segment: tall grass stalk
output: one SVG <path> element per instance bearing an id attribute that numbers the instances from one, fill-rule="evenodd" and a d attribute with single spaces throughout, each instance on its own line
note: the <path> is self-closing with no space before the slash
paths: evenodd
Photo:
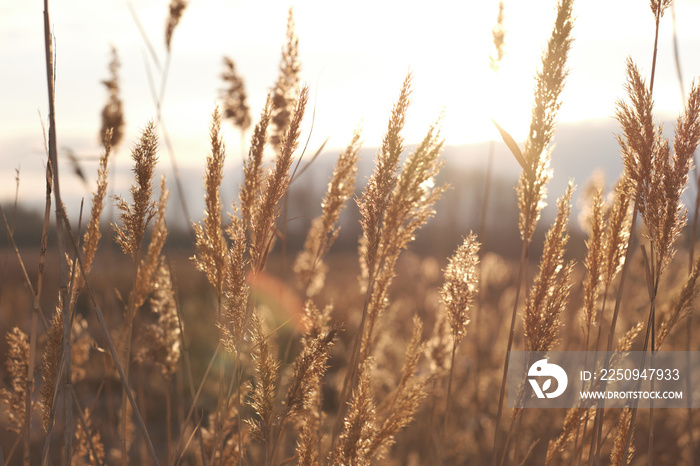
<path id="1" fill-rule="evenodd" d="M 573 40 L 571 34 L 573 26 L 572 12 L 573 0 L 561 0 L 557 6 L 557 15 L 547 48 L 542 57 L 541 67 L 536 76 L 535 93 L 529 134 L 523 152 L 514 143 L 508 145 L 523 169 L 519 179 L 517 190 L 520 213 L 519 224 L 522 240 L 520 263 L 516 285 L 516 295 L 512 313 L 495 425 L 491 464 L 496 465 L 498 460 L 498 442 L 500 422 L 503 408 L 510 354 L 514 339 L 518 302 L 528 257 L 529 246 L 537 223 L 546 193 L 546 184 L 551 175 L 549 165 L 550 160 L 549 145 L 553 136 L 557 112 L 561 104 L 559 97 L 568 73 L 566 61 Z"/>
<path id="2" fill-rule="evenodd" d="M 439 448 L 438 463 L 442 465 L 445 439 L 449 416 L 456 351 L 459 344 L 466 335 L 468 325 L 470 321 L 470 313 L 472 305 L 478 294 L 478 258 L 479 244 L 475 235 L 470 234 L 450 259 L 444 274 L 445 282 L 441 291 L 441 301 L 446 308 L 447 319 L 452 331 L 452 347 L 448 379 L 447 396 L 445 402 L 445 413 Z"/>
<path id="3" fill-rule="evenodd" d="M 43 287 L 44 271 L 47 247 L 51 209 L 51 187 L 52 183 L 51 176 L 50 164 L 47 164 L 46 175 L 45 203 L 44 218 L 43 224 L 36 287 L 33 301 L 30 332 L 30 348 L 26 392 L 25 419 L 24 448 L 24 464 L 27 466 L 30 462 L 31 429 L 32 409 L 32 396 L 34 392 L 34 375 L 36 362 L 37 344 L 38 337 L 37 332 L 38 321 L 40 316 L 44 317 L 40 307 L 40 300 Z"/>
<path id="4" fill-rule="evenodd" d="M 631 246 L 634 236 L 637 218 L 637 214 L 639 211 L 639 194 L 637 193 L 634 198 L 634 205 L 630 230 L 630 234 L 625 259 L 621 273 L 621 277 L 616 298 L 615 307 L 612 321 L 608 336 L 608 343 L 606 349 L 608 352 L 612 350 L 613 339 L 622 297 L 622 293 L 633 249 Z M 653 93 L 658 45 L 658 39 L 660 20 L 664 10 L 669 6 L 670 0 L 652 0 L 651 5 L 652 12 L 655 18 L 655 35 L 653 52 L 652 57 L 652 65 L 649 88 L 649 101 Z M 595 452 L 595 454 L 590 456 L 589 464 L 598 464 L 601 446 L 603 441 L 602 434 L 602 426 L 604 411 L 604 406 L 599 402 L 599 408 L 596 412 L 596 418 L 594 426 L 594 434 L 591 446 L 591 453 Z M 631 422 L 633 423 L 636 413 L 635 409 L 631 416 Z M 622 456 L 622 458 L 627 458 L 627 446 Z M 631 438 L 633 429 L 629 428 L 629 438 Z M 653 426 L 650 431 L 650 438 L 653 438 Z M 651 151 L 651 145 L 648 147 L 643 150 L 647 151 Z M 609 361 L 605 361 L 606 367 Z M 650 114 L 649 116 L 643 118 L 651 118 Z M 635 180 L 638 184 L 641 181 Z M 592 448 L 595 443 L 595 450 Z"/>
<path id="5" fill-rule="evenodd" d="M 48 0 L 44 0 L 43 4 L 44 8 L 43 16 L 44 22 L 44 43 L 49 112 L 48 141 L 49 156 L 53 177 L 53 187 L 57 234 L 57 242 L 60 276 L 60 302 L 63 307 L 63 316 L 68 308 L 67 290 L 68 286 L 68 265 L 66 259 L 66 239 L 67 221 L 63 208 L 59 178 L 59 168 L 57 158 L 57 143 L 55 109 L 55 98 L 54 53 Z M 64 406 L 65 413 L 64 446 L 64 465 L 68 466 L 72 452 L 73 428 L 73 416 L 71 398 L 66 395 Z M 64 374 L 66 387 L 71 387 L 71 376 L 70 365 L 71 345 L 69 319 L 64 318 L 63 335 L 63 350 L 67 369 Z M 29 452 L 25 452 L 25 463 L 28 463 Z"/>
<path id="6" fill-rule="evenodd" d="M 700 207 L 700 173 L 696 162 L 693 167 L 696 192 L 691 233 L 689 240 L 689 275 L 693 270 L 695 243 L 697 231 L 698 218 L 698 214 Z M 682 102 L 686 101 L 684 82 L 680 59 L 678 37 L 676 14 L 676 3 L 671 3 L 671 12 L 673 31 L 673 42 L 674 60 Z M 687 427 L 689 439 L 688 449 L 690 460 L 690 464 L 695 464 L 695 453 L 693 429 L 692 425 L 693 419 L 693 411 L 691 405 L 691 401 L 689 398 L 687 409 Z M 690 368 L 690 355 L 692 338 L 692 314 L 688 316 L 688 322 L 686 326 L 686 337 L 687 367 Z M 692 382 L 688 378 L 686 389 L 689 393 L 692 388 Z"/>

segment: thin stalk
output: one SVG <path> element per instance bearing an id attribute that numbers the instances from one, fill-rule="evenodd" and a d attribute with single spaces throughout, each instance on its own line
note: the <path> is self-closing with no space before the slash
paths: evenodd
<path id="1" fill-rule="evenodd" d="M 240 353 L 237 349 L 236 354 L 236 371 L 238 375 L 237 394 L 237 419 L 238 451 L 238 463 L 239 465 L 243 464 L 242 453 L 243 448 L 242 443 L 241 415 L 240 413 L 242 404 L 241 401 L 241 390 L 240 390 L 242 378 L 242 369 L 241 364 Z"/>
<path id="2" fill-rule="evenodd" d="M 51 434 L 54 422 L 55 414 L 55 407 L 60 389 L 60 381 L 62 377 L 63 365 L 63 348 L 60 348 L 58 360 L 59 362 L 56 377 L 54 381 L 53 394 L 51 408 L 49 416 L 48 430 L 44 438 L 41 466 L 46 466 L 48 463 L 48 456 L 50 445 Z"/>
<path id="3" fill-rule="evenodd" d="M 18 201 L 20 180 L 19 173 L 19 168 L 15 169 L 16 173 L 16 186 L 11 221 L 8 225 L 8 229 L 10 233 L 14 233 Z M 10 252 L 9 249 L 6 249 L 3 258 L 2 272 L 0 274 L 0 282 L 4 282 L 8 271 L 7 264 L 9 257 Z M 2 292 L 4 288 L 0 287 L 0 300 L 2 297 Z M 2 466 L 1 462 L 0 466 Z"/>
<path id="4" fill-rule="evenodd" d="M 698 216 L 700 205 L 700 174 L 698 170 L 697 164 L 694 164 L 694 170 L 696 182 L 696 195 L 692 226 L 692 231 L 689 240 L 689 273 L 692 273 L 694 261 L 694 253 L 698 222 Z M 693 433 L 693 412 L 691 406 L 691 399 L 688 397 L 687 418 L 687 425 L 689 440 L 689 446 L 690 464 L 695 464 Z M 671 8 L 672 8 L 674 25 L 674 49 L 679 80 L 681 83 L 681 91 L 684 103 L 685 101 L 685 95 L 682 85 L 682 76 L 680 70 L 680 63 L 678 55 L 677 42 L 675 31 L 675 3 L 672 3 Z M 688 367 L 690 367 L 689 352 L 691 351 L 692 331 L 692 313 L 689 313 L 686 327 L 687 331 L 686 348 Z M 687 380 L 687 388 L 690 394 L 691 384 L 689 377 Z"/>
<path id="5" fill-rule="evenodd" d="M 171 408 L 171 381 L 169 376 L 165 376 L 166 412 L 166 459 L 168 465 L 172 464 L 171 461 L 171 448 L 172 430 L 171 425 L 172 421 Z"/>
<path id="6" fill-rule="evenodd" d="M 662 2 L 659 2 L 655 14 L 655 34 L 649 92 L 653 96 L 653 91 L 655 79 L 655 73 L 657 58 L 659 29 L 661 14 L 661 8 Z M 648 324 L 647 337 L 645 338 L 644 351 L 646 352 L 648 345 L 649 331 L 651 330 L 653 339 L 655 307 L 655 299 L 652 299 L 650 313 L 650 319 L 653 319 Z M 637 403 L 634 403 L 635 408 L 633 409 L 627 441 L 622 457 L 626 458 L 634 427 L 634 423 L 636 416 L 636 409 Z M 649 450 L 651 453 L 653 446 L 653 424 L 649 432 Z M 603 439 L 599 439 L 596 451 L 596 463 L 598 460 L 600 445 Z M 655 298 L 658 283 L 658 277 L 657 277 L 654 293 Z M 637 206 L 635 200 L 635 216 L 636 218 Z M 650 411 L 653 421 L 653 407 Z M 650 455 L 649 459 L 650 465 L 652 460 Z M 652 354 L 654 344 L 652 340 Z M 603 427 L 599 425 L 599 431 Z M 652 252 L 652 262 L 653 260 L 653 250 Z M 653 262 L 652 264 L 652 273 L 653 271 Z M 632 236 L 629 237 L 631 242 Z M 617 301 L 616 303 L 616 311 L 617 309 Z M 610 352 L 610 344 L 608 350 Z"/>
<path id="7" fill-rule="evenodd" d="M 29 276 L 19 250 L 15 242 L 13 234 L 1 204 L 0 206 L 0 215 L 3 219 L 5 225 L 8 238 L 17 258 L 21 270 L 23 275 L 25 286 L 33 299 L 35 294 L 34 287 Z M 40 307 L 40 312 L 39 317 L 40 317 L 45 330 L 51 327 L 50 326 L 46 318 L 42 309 Z"/>
<path id="8" fill-rule="evenodd" d="M 513 419 L 510 425 L 506 438 L 506 442 L 505 442 L 503 454 L 499 463 L 498 462 L 499 466 L 506 466 L 507 462 L 509 455 L 508 455 L 512 439 L 516 421 L 520 418 L 518 414 L 517 419 Z"/>
<path id="9" fill-rule="evenodd" d="M 441 434 L 439 450 L 438 461 L 439 466 L 443 464 L 444 446 L 448 422 L 453 380 L 454 365 L 457 345 L 457 340 L 453 334 L 453 345 L 451 355 L 451 359 L 450 370 L 448 380 L 448 384 L 447 395 L 445 405 L 445 412 L 442 432 Z"/>
<path id="10" fill-rule="evenodd" d="M 614 310 L 607 341 L 606 352 L 612 351 L 615 331 L 616 326 L 621 304 L 625 281 L 627 274 L 633 251 L 632 244 L 636 230 L 638 207 L 637 199 L 635 199 L 627 247 L 625 254 L 625 259 L 620 274 L 620 282 L 617 291 Z M 593 431 L 589 456 L 589 465 L 598 464 L 599 460 L 600 450 L 603 442 L 602 433 L 604 410 L 604 404 L 601 400 L 598 405 L 594 422 Z M 609 361 L 607 357 L 603 367 L 607 368 Z M 603 391 L 606 386 L 606 381 L 603 381 Z"/>
<path id="11" fill-rule="evenodd" d="M 691 398 L 688 396 L 687 415 L 687 426 L 689 438 L 689 444 L 690 464 L 695 464 L 693 433 L 693 410 L 691 406 Z M 686 361 L 688 369 L 690 369 L 690 350 L 692 338 L 692 312 L 687 316 L 688 321 L 686 325 L 687 332 L 686 349 Z M 692 384 L 689 376 L 686 379 L 686 393 L 692 393 Z"/>
<path id="12" fill-rule="evenodd" d="M 127 466 L 129 446 L 127 442 L 127 399 L 126 392 L 131 390 L 129 385 L 130 377 L 130 368 L 133 328 L 133 322 L 137 311 L 136 307 L 136 283 L 134 282 L 132 292 L 130 293 L 126 311 L 126 331 L 124 352 L 123 356 L 125 380 L 125 384 L 123 388 L 121 407 L 120 439 L 121 451 L 122 456 L 121 461 L 123 466 Z M 140 265 L 139 265 L 141 246 L 139 245 L 134 255 L 135 259 L 134 266 L 134 281 L 138 278 Z"/>
<path id="13" fill-rule="evenodd" d="M 653 90 L 654 84 L 656 63 L 657 59 L 658 45 L 659 27 L 661 14 L 661 6 L 662 2 L 659 0 L 657 10 L 655 16 L 655 35 L 652 62 L 651 76 L 650 81 L 650 94 L 653 94 Z"/>
<path id="14" fill-rule="evenodd" d="M 206 380 L 219 352 L 221 348 L 221 343 L 219 342 L 210 360 L 201 382 L 194 397 L 183 426 L 187 426 L 194 412 L 195 406 L 204 387 Z M 178 459 L 177 463 L 179 463 L 182 454 L 184 454 L 184 450 L 179 449 L 182 442 L 185 429 L 181 429 L 180 435 L 175 452 Z"/>
<path id="15" fill-rule="evenodd" d="M 211 455 L 210 464 L 213 466 L 217 451 L 221 450 L 222 453 L 220 462 L 223 461 L 223 435 L 219 435 L 223 429 L 224 417 L 225 417 L 228 404 L 228 400 L 224 399 L 225 383 L 225 364 L 223 358 L 219 358 L 219 387 L 217 415 L 217 430 L 216 439 L 213 443 Z M 217 297 L 217 320 L 221 323 L 222 305 L 222 296 L 220 293 Z"/>
<path id="16" fill-rule="evenodd" d="M 176 307 L 178 324 L 180 331 L 180 335 L 184 368 L 187 379 L 187 383 L 191 398 L 195 401 L 195 392 L 191 361 L 189 353 L 189 345 L 185 335 L 185 330 L 183 324 L 178 296 L 179 296 L 176 277 L 172 272 L 170 263 L 167 264 L 173 279 L 176 301 Z M 200 450 L 202 453 L 202 462 L 206 464 L 206 456 L 204 452 L 204 447 L 203 438 L 201 432 L 197 427 L 192 435 L 196 432 L 200 446 Z M 175 449 L 173 457 L 177 457 L 177 448 L 179 445 L 179 439 Z M 187 422 L 180 422 L 183 432 Z M 178 458 L 175 464 L 179 462 L 180 458 Z"/>
<path id="17" fill-rule="evenodd" d="M 652 332 L 655 301 L 652 301 L 650 307 L 649 318 L 647 322 L 647 327 L 642 355 L 641 366 L 642 368 L 645 364 L 646 354 L 649 347 L 651 334 Z M 634 425 L 637 412 L 638 400 L 635 400 L 632 404 L 632 413 L 630 421 L 630 426 L 626 441 L 625 448 L 624 447 L 622 458 L 627 458 L 632 438 Z M 653 441 L 653 431 L 650 429 L 650 441 Z M 638 387 L 641 383 L 641 379 L 637 384 Z M 651 443 L 649 447 L 651 452 L 652 447 Z M 651 457 L 649 457 L 649 462 L 651 465 Z M 649 410 L 653 413 L 653 409 Z"/>
<path id="18" fill-rule="evenodd" d="M 524 238 L 522 245 L 520 263 L 516 285 L 516 291 L 512 314 L 505 360 L 499 397 L 499 402 L 494 433 L 494 438 L 492 452 L 492 465 L 496 466 L 498 460 L 497 443 L 500 423 L 503 407 L 508 370 L 509 366 L 510 353 L 513 343 L 515 331 L 515 325 L 517 314 L 518 303 L 521 290 L 521 286 L 525 272 L 525 264 L 528 258 L 529 238 Z"/>
<path id="19" fill-rule="evenodd" d="M 597 314 L 598 332 L 593 352 L 597 352 L 601 342 L 603 321 L 602 320 L 604 311 L 606 307 L 609 288 L 611 283 L 606 281 L 604 289 L 602 304 Z M 583 441 L 580 450 L 578 448 L 579 435 L 581 431 L 579 423 L 577 429 L 573 451 L 575 458 L 575 466 L 579 464 L 582 459 L 583 451 Z M 585 420 L 584 420 L 582 432 L 582 440 L 585 435 L 590 417 L 589 411 L 587 411 Z M 588 336 L 587 334 L 586 345 L 586 351 L 588 351 Z M 588 353 L 586 356 L 586 361 L 584 365 L 587 365 Z M 594 433 L 595 431 L 595 422 L 594 424 Z"/>
<path id="20" fill-rule="evenodd" d="M 66 251 L 65 227 L 67 220 L 63 209 L 62 198 L 60 193 L 59 170 L 57 159 L 57 142 L 56 138 L 54 54 L 50 19 L 49 14 L 49 0 L 44 0 L 43 5 L 45 60 L 49 110 L 49 137 L 48 141 L 49 157 L 53 173 L 53 181 L 57 235 L 57 240 L 60 274 L 60 284 L 59 291 L 63 308 L 67 309 L 68 268 L 65 255 Z M 69 397 L 65 397 L 67 401 L 65 403 L 64 456 L 64 464 L 68 465 L 71 457 L 73 432 L 73 419 L 72 404 Z M 66 327 L 68 320 L 64 318 L 64 340 L 63 344 L 66 364 L 68 365 L 70 360 L 70 329 Z M 66 370 L 66 384 L 70 385 L 70 370 Z"/>
<path id="21" fill-rule="evenodd" d="M 130 0 L 126 0 L 127 6 L 138 29 L 144 41 L 152 59 L 159 71 L 161 70 L 161 66 L 154 48 L 146 33 L 145 29 L 142 24 L 131 1 Z"/>
<path id="22" fill-rule="evenodd" d="M 357 334 L 354 343 L 349 364 L 349 373 L 347 371 L 340 398 L 339 408 L 332 435 L 331 446 L 331 451 L 340 432 L 347 408 L 347 402 L 351 392 L 355 384 L 361 351 L 365 325 L 369 308 L 369 302 L 371 299 L 372 291 L 375 281 L 375 268 L 372 266 L 369 276 L 362 314 Z"/>
<path id="23" fill-rule="evenodd" d="M 48 235 L 51 211 L 51 192 L 50 163 L 47 167 L 46 188 L 46 196 L 44 218 L 42 232 L 41 247 L 38 268 L 36 290 L 34 294 L 33 307 L 31 319 L 30 344 L 30 351 L 28 365 L 28 373 L 25 392 L 25 416 L 24 449 L 23 462 L 25 466 L 29 466 L 30 462 L 31 429 L 32 409 L 32 395 L 34 391 L 34 376 L 36 360 L 37 332 L 38 318 L 41 314 L 40 305 L 40 301 L 43 284 L 44 270 L 46 256 Z"/>
<path id="24" fill-rule="evenodd" d="M 18 436 L 12 446 L 5 461 L 9 464 L 12 459 L 13 455 L 22 438 L 21 436 Z"/>
<path id="25" fill-rule="evenodd" d="M 489 146 L 489 155 L 487 167 L 481 218 L 478 237 L 485 245 L 488 207 L 492 178 L 493 166 L 493 162 L 495 151 L 495 141 L 491 140 Z M 472 337 L 474 340 L 474 347 L 477 354 L 474 363 L 474 379 L 479 381 L 481 372 L 481 367 L 480 363 L 482 351 L 480 333 L 480 326 L 482 309 L 484 298 L 480 292 L 477 297 L 474 313 L 474 326 L 477 330 Z M 479 400 L 479 393 L 478 384 L 475 384 L 474 391 L 474 404 L 477 410 L 477 416 L 480 416 L 481 412 Z M 482 261 L 479 262 L 479 273 L 481 281 Z"/>

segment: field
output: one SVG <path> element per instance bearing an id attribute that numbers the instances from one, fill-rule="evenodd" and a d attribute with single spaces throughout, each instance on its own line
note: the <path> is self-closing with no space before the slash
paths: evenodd
<path id="1" fill-rule="evenodd" d="M 670 0 L 652 0 L 654 61 L 648 77 L 630 57 L 615 114 L 623 174 L 608 187 L 599 177 L 569 183 L 565 192 L 548 196 L 556 126 L 575 32 L 572 0 L 562 0 L 536 72 L 529 134 L 522 144 L 495 122 L 502 140 L 490 144 L 489 165 L 476 199 L 459 199 L 468 191 L 442 154 L 446 144 L 439 116 L 416 145 L 405 142 L 412 98 L 422 92 L 410 71 L 387 102 L 394 102 L 368 177 L 358 176 L 364 129 L 356 129 L 323 181 L 324 194 L 319 199 L 307 184 L 323 149 L 306 148 L 305 132 L 314 120 L 310 87 L 302 82 L 294 13 L 290 8 L 278 78 L 258 116 L 251 115 L 244 82 L 231 58 L 224 59 L 223 92 L 210 120 L 202 212 L 190 212 L 175 157 L 171 159 L 172 181 L 155 175 L 171 141 L 159 125 L 173 37 L 189 5 L 171 0 L 164 33 L 165 57 L 160 95 L 154 91 L 157 117 L 142 124 L 137 140 L 126 140 L 117 48 L 113 49 L 105 87 L 109 98 L 101 115 L 101 150 L 97 172 L 80 175 L 97 183 L 78 215 L 65 209 L 60 192 L 68 171 L 80 165 L 58 156 L 50 6 L 45 1 L 45 37 L 49 110 L 46 132 L 46 200 L 40 216 L 23 211 L 21 199 L 3 203 L 0 266 L 0 464 L 178 464 L 207 465 L 698 464 L 700 421 L 690 403 L 687 408 L 604 408 L 594 403 L 540 410 L 509 407 L 508 400 L 523 395 L 506 390 L 510 352 L 596 351 L 698 351 L 694 300 L 700 291 L 700 259 L 695 250 L 700 189 L 693 205 L 684 205 L 688 188 L 700 182 L 693 158 L 700 139 L 700 87 L 693 81 L 669 139 L 653 109 L 658 26 L 668 19 Z M 244 148 L 241 182 L 230 206 L 222 201 L 227 128 L 239 130 Z M 113 193 L 111 152 L 126 145 L 132 160 L 129 192 Z M 507 148 L 521 171 L 513 186 L 505 186 L 492 164 L 495 144 Z M 492 69 L 495 74 L 504 58 L 504 3 L 494 13 Z M 479 213 L 470 230 L 460 231 L 455 205 L 474 202 Z M 489 223 L 495 215 L 512 219 L 510 232 Z M 182 212 L 181 228 L 169 226 L 174 206 Z M 552 216 L 542 214 L 545 202 L 557 207 Z M 504 195 L 513 197 L 506 207 L 496 202 Z M 575 189 L 583 208 L 572 208 Z"/>

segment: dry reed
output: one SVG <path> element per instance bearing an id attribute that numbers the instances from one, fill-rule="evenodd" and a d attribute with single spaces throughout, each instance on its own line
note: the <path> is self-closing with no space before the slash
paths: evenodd
<path id="1" fill-rule="evenodd" d="M 282 56 L 279 68 L 279 75 L 272 91 L 272 109 L 271 120 L 273 127 L 270 141 L 275 148 L 282 146 L 284 137 L 293 119 L 294 110 L 300 97 L 298 89 L 300 81 L 299 76 L 301 65 L 299 59 L 299 40 L 295 32 L 295 24 L 292 7 L 288 11 L 286 34 L 286 41 L 282 51 Z"/>
<path id="2" fill-rule="evenodd" d="M 568 72 L 566 63 L 572 40 L 571 34 L 573 26 L 572 10 L 573 0 L 562 0 L 558 2 L 556 20 L 545 52 L 542 57 L 541 67 L 536 74 L 534 100 L 529 133 L 522 153 L 509 135 L 501 130 L 501 132 L 514 155 L 523 168 L 516 188 L 519 208 L 519 229 L 523 240 L 520 265 L 516 287 L 516 294 L 511 315 L 510 329 L 501 383 L 492 452 L 492 464 L 495 466 L 498 460 L 498 442 L 500 422 L 503 407 L 509 362 L 509 353 L 512 349 L 520 290 L 530 244 L 546 195 L 546 184 L 551 176 L 549 146 L 554 133 L 556 116 L 561 105 L 559 98 Z"/>
<path id="3" fill-rule="evenodd" d="M 110 77 L 102 82 L 109 94 L 108 99 L 101 113 L 101 127 L 99 135 L 100 141 L 105 147 L 109 146 L 118 147 L 121 142 L 123 137 L 124 127 L 123 103 L 120 97 L 120 88 L 118 71 L 121 65 L 116 47 L 111 46 L 111 58 L 109 66 Z"/>
<path id="4" fill-rule="evenodd" d="M 322 203 L 322 214 L 313 220 L 294 268 L 304 302 L 298 350 L 276 351 L 287 325 L 268 331 L 272 319 L 256 280 L 264 274 L 277 237 L 285 239 L 287 219 L 279 220 L 294 177 L 292 170 L 308 100 L 308 87 L 298 89 L 300 64 L 293 14 L 290 8 L 280 74 L 252 134 L 239 198 L 227 220 L 221 198 L 225 152 L 220 119 L 229 118 L 244 131 L 251 124 L 243 82 L 231 60 L 226 61 L 223 115 L 216 109 L 212 117 L 205 180 L 203 220 L 194 224 L 196 254 L 194 262 L 213 287 L 218 301 L 216 321 L 197 323 L 219 333 L 209 366 L 196 387 L 188 362 L 181 372 L 179 363 L 187 343 L 181 318 L 174 275 L 165 259 L 167 190 L 162 179 L 159 200 L 154 200 L 157 141 L 155 124 L 148 124 L 132 152 L 135 164 L 130 199 L 117 198 L 121 222 L 114 226 L 116 241 L 134 266 L 117 352 L 98 302 L 105 298 L 94 291 L 110 150 L 120 142 L 123 124 L 115 50 L 106 86 L 111 96 L 102 115 L 105 151 L 99 162 L 97 185 L 81 248 L 75 240 L 58 194 L 56 200 L 62 278 L 53 316 L 44 336 L 41 397 L 46 434 L 43 462 L 47 463 L 57 399 L 63 394 L 64 461 L 78 465 L 136 461 L 136 420 L 155 464 L 159 462 L 131 390 L 138 387 L 141 406 L 149 411 L 149 429 L 161 426 L 152 414 L 158 394 L 166 396 L 166 440 L 159 446 L 168 463 L 239 464 L 376 464 L 387 459 L 405 463 L 435 460 L 435 449 L 444 462 L 484 461 L 488 456 L 482 437 L 494 430 L 493 461 L 509 459 L 511 438 L 516 443 L 514 461 L 577 462 L 585 458 L 583 443 L 590 440 L 589 462 L 599 461 L 602 442 L 610 442 L 612 464 L 629 463 L 636 410 L 623 409 L 613 441 L 601 434 L 610 417 L 584 403 L 570 409 L 545 451 L 536 443 L 548 440 L 546 429 L 521 429 L 522 416 L 513 422 L 503 450 L 497 450 L 502 403 L 494 424 L 487 410 L 473 405 L 479 393 L 496 386 L 490 372 L 482 368 L 473 399 L 460 391 L 451 404 L 453 379 L 461 384 L 473 376 L 470 356 L 484 357 L 479 340 L 465 339 L 475 296 L 492 284 L 477 279 L 478 243 L 470 234 L 448 262 L 441 290 L 436 282 L 402 315 L 397 265 L 400 256 L 432 214 L 445 188 L 438 183 L 443 144 L 438 121 L 405 159 L 403 134 L 411 92 L 411 75 L 404 81 L 367 186 L 357 202 L 361 213 L 360 291 L 365 303 L 345 309 L 332 293 L 337 285 L 329 252 L 339 234 L 341 213 L 355 189 L 360 141 L 359 129 L 339 157 Z M 518 181 L 519 229 L 524 243 L 516 286 L 501 290 L 502 302 L 483 301 L 486 310 L 515 302 L 507 351 L 513 346 L 519 291 L 528 286 L 523 315 L 525 350 L 551 352 L 564 336 L 576 345 L 575 331 L 564 332 L 565 310 L 580 311 L 586 350 L 598 349 L 604 326 L 614 338 L 624 279 L 620 281 L 615 313 L 608 317 L 606 303 L 618 272 L 630 264 L 631 223 L 639 211 L 646 226 L 644 271 L 650 304 L 647 344 L 655 352 L 663 344 L 676 348 L 669 336 L 690 311 L 699 290 L 700 261 L 696 263 L 667 307 L 662 274 L 673 277 L 676 243 L 687 221 L 681 199 L 700 134 L 700 90 L 693 84 L 685 111 L 678 119 L 673 144 L 665 140 L 653 119 L 652 88 L 629 60 L 627 87 L 630 102 L 617 105 L 625 173 L 616 186 L 611 207 L 605 204 L 602 188 L 593 192 L 580 306 L 568 305 L 575 265 L 565 260 L 573 184 L 558 202 L 558 214 L 547 234 L 534 281 L 528 284 L 525 269 L 551 175 L 549 160 L 571 41 L 572 1 L 560 1 L 556 22 L 537 77 L 530 131 L 523 150 L 501 129 L 504 139 L 524 169 Z M 37 285 L 30 338 L 17 329 L 9 334 L 8 388 L 0 391 L 0 398 L 8 410 L 8 429 L 24 436 L 24 462 L 29 465 L 31 439 L 32 347 L 37 341 L 42 271 Z M 92 404 L 84 409 L 78 397 L 94 387 L 89 361 L 97 351 L 88 323 L 80 314 L 80 291 L 85 291 L 103 332 L 103 338 L 123 387 L 120 413 L 113 413 L 110 380 L 99 384 Z M 434 420 L 437 408 L 426 414 L 418 411 L 431 385 L 441 402 L 441 375 L 448 375 L 443 439 L 422 450 L 391 451 L 399 435 L 415 418 Z M 422 321 L 415 316 L 411 330 L 400 321 L 409 311 L 438 309 L 440 300 L 444 308 L 435 317 L 434 331 L 425 343 Z M 52 69 L 47 69 L 51 107 L 49 175 L 58 187 Z M 164 39 L 170 59 L 172 37 L 187 3 L 172 0 Z M 155 364 L 166 383 L 159 392 L 148 373 L 129 375 L 132 358 L 142 364 Z M 503 58 L 503 5 L 500 1 L 492 67 Z M 617 352 L 630 351 L 644 327 L 637 323 L 618 340 Z M 119 433 L 96 427 L 104 401 Z M 486 312 L 479 331 L 491 336 L 501 323 Z M 210 388 L 209 371 L 218 359 L 221 368 L 218 393 Z M 651 1 L 657 24 L 670 2 Z M 348 336 L 333 319 L 351 311 Z M 464 340 L 470 344 L 464 361 L 456 359 L 457 346 Z M 628 327 L 638 319 L 626 310 L 620 324 Z M 167 70 L 167 62 L 157 103 L 159 118 Z M 265 163 L 266 146 L 277 156 L 270 168 Z M 466 410 L 474 411 L 473 426 L 461 423 Z M 50 30 L 47 26 L 47 66 L 52 63 Z M 455 413 L 455 429 L 448 431 L 447 413 Z M 186 376 L 191 398 L 180 396 Z M 598 420 L 591 431 L 587 424 L 594 411 Z M 404 348 L 394 344 L 410 333 Z M 523 457 L 519 444 L 531 445 Z M 174 426 L 178 445 L 171 444 Z M 493 348 L 504 349 L 494 337 Z M 235 369 L 226 370 L 234 357 Z M 598 339 L 591 338 L 597 324 Z"/>

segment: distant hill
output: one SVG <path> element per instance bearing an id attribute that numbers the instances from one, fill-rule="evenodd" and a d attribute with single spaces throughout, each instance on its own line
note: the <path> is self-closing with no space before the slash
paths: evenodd
<path id="1" fill-rule="evenodd" d="M 418 244 L 424 247 L 446 244 L 450 247 L 471 230 L 478 232 L 481 228 L 481 215 L 490 142 L 445 147 L 443 157 L 446 163 L 438 182 L 447 183 L 451 188 L 437 206 L 437 215 L 418 237 Z M 543 212 L 542 229 L 554 215 L 554 200 L 562 195 L 569 179 L 574 179 L 578 189 L 574 197 L 574 213 L 581 209 L 577 204 L 578 194 L 594 172 L 598 169 L 604 174 L 608 188 L 623 171 L 615 135 L 617 124 L 611 119 L 558 125 L 552 156 L 553 177 L 548 186 L 548 205 Z M 503 141 L 494 141 L 493 177 L 486 220 L 487 230 L 486 247 L 508 254 L 519 241 L 515 187 L 520 168 Z M 325 150 L 293 184 L 288 204 L 287 231 L 292 246 L 301 243 L 312 218 L 320 213 L 320 204 L 340 150 Z M 196 221 L 200 218 L 203 210 L 203 182 L 204 166 L 180 166 L 188 209 Z M 26 232 L 26 238 L 36 239 L 38 213 L 43 211 L 43 185 L 30 202 L 20 199 L 22 208 L 17 218 L 17 228 Z M 81 198 L 89 202 L 88 184 L 84 184 L 64 166 L 61 173 L 70 189 L 64 189 L 64 200 L 73 216 L 77 216 Z M 356 206 L 352 202 L 342 219 L 343 230 L 337 247 L 355 247 L 360 231 Z M 171 229 L 183 229 L 187 227 L 171 171 L 163 166 L 171 192 L 168 223 Z M 229 207 L 242 179 L 239 159 L 227 164 L 222 191 L 225 207 Z M 367 147 L 361 150 L 357 193 L 358 197 L 373 169 L 377 148 Z M 114 175 L 119 185 L 128 186 L 130 173 L 127 167 L 120 167 Z M 32 183 L 41 174 L 22 172 L 22 183 Z M 691 186 L 685 197 L 694 200 L 695 185 Z M 5 211 L 12 205 L 12 199 L 3 199 Z M 83 171 L 93 178 L 92 169 L 86 167 Z M 577 228 L 575 213 L 571 228 Z M 161 155 L 162 160 L 167 161 L 167 155 Z M 416 147 L 408 146 L 407 153 Z M 301 168 L 308 162 L 302 159 Z"/>

